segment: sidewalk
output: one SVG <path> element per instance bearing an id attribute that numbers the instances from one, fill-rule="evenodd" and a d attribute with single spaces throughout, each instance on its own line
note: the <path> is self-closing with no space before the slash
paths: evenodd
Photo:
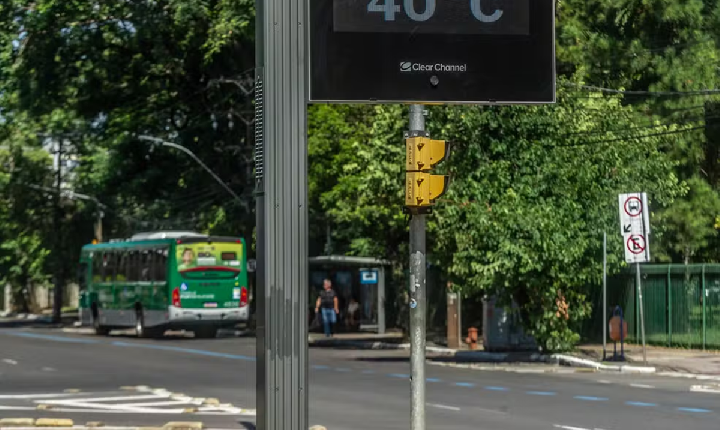
<path id="1" fill-rule="evenodd" d="M 667 348 L 647 345 L 647 356 L 648 366 L 655 366 L 658 372 L 677 372 L 720 376 L 720 351 L 709 351 Z M 581 345 L 574 355 L 598 361 L 602 361 L 602 344 L 597 344 Z M 634 364 L 643 365 L 643 353 L 641 345 L 625 344 L 625 355 L 628 362 Z M 612 343 L 607 345 L 607 356 L 611 358 L 613 349 Z"/>
<path id="2" fill-rule="evenodd" d="M 43 327 L 66 326 L 72 326 L 78 319 L 77 311 L 73 313 L 63 313 L 61 317 L 61 323 L 56 325 L 52 323 L 52 315 L 32 314 L 0 314 L 0 328 L 31 327 Z"/>
<path id="3" fill-rule="evenodd" d="M 574 351 L 563 354 L 544 354 L 532 351 L 502 352 L 484 352 L 481 345 L 479 350 L 453 349 L 428 343 L 426 350 L 428 360 L 445 365 L 461 365 L 465 368 L 468 363 L 488 363 L 518 365 L 530 364 L 564 366 L 600 371 L 614 371 L 626 373 L 653 373 L 666 376 L 678 376 L 693 377 L 699 379 L 720 380 L 720 351 L 685 350 L 648 346 L 647 351 L 648 362 L 643 364 L 642 347 L 638 345 L 625 345 L 625 362 L 602 361 L 602 345 L 593 344 L 581 345 Z M 311 347 L 323 347 L 357 349 L 376 349 L 409 350 L 409 343 L 403 343 L 401 333 L 396 332 L 383 335 L 368 333 L 357 333 L 339 334 L 329 339 L 314 333 L 310 335 L 309 342 Z M 608 347 L 608 357 L 612 357 L 612 343 Z"/>

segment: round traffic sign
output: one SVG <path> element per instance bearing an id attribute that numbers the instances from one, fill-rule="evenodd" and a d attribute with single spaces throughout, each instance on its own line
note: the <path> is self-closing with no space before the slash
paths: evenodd
<path id="1" fill-rule="evenodd" d="M 632 197 L 627 198 L 624 204 L 624 210 L 627 215 L 631 217 L 637 217 L 642 213 L 643 209 L 642 201 L 637 197 L 632 196 Z"/>
<path id="2" fill-rule="evenodd" d="M 626 245 L 627 249 L 634 254 L 640 254 L 644 252 L 646 247 L 646 243 L 645 238 L 641 235 L 630 235 L 627 240 Z"/>

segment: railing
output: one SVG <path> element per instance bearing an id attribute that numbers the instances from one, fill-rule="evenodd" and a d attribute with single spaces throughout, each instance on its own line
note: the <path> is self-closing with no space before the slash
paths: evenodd
<path id="1" fill-rule="evenodd" d="M 704 264 L 700 265 L 641 265 L 645 321 L 646 339 L 648 344 L 675 347 L 720 349 L 720 264 Z M 639 315 L 636 284 L 633 270 L 628 270 L 608 279 L 608 309 L 613 309 L 617 304 L 623 308 L 628 322 L 629 342 L 640 342 Z M 589 340 L 602 340 L 602 323 L 607 324 L 609 316 L 602 317 L 602 293 L 599 286 L 592 290 L 591 298 L 594 305 L 593 317 L 583 328 L 584 337 Z"/>

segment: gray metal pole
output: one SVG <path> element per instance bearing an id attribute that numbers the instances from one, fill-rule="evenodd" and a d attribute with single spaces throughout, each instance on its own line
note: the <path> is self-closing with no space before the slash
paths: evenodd
<path id="1" fill-rule="evenodd" d="M 411 365 L 411 430 L 425 430 L 425 359 L 426 335 L 426 214 L 413 214 L 410 223 L 410 331 L 411 353 L 410 361 Z M 410 105 L 410 131 L 425 131 L 424 109 L 422 105 Z"/>
<path id="2" fill-rule="evenodd" d="M 291 0 L 256 0 L 255 140 L 255 161 L 257 236 L 257 312 L 256 349 L 257 359 L 256 384 L 257 429 L 262 430 L 308 430 L 308 288 L 309 272 L 308 249 L 307 160 L 307 78 L 305 64 L 306 56 L 306 2 Z"/>
<path id="3" fill-rule="evenodd" d="M 63 147 L 63 137 L 61 136 L 55 140 L 56 145 L 55 150 L 56 186 L 54 204 L 53 226 L 55 236 L 54 251 L 55 275 L 54 280 L 53 303 L 53 314 L 52 321 L 57 324 L 61 323 L 61 313 L 63 297 L 63 263 L 61 247 L 63 242 L 62 233 L 62 210 L 61 206 L 62 190 L 62 169 Z"/>
<path id="4" fill-rule="evenodd" d="M 641 333 L 643 352 L 643 360 L 645 365 L 647 365 L 646 345 L 645 332 L 643 302 L 642 290 L 641 283 L 641 276 L 640 263 L 636 263 L 636 281 L 638 290 L 639 310 L 640 321 Z"/>
<path id="5" fill-rule="evenodd" d="M 603 234 L 603 315 L 602 319 L 603 331 L 603 360 L 607 359 L 606 358 L 607 346 L 607 329 L 608 325 L 607 300 L 607 235 L 605 231 Z"/>

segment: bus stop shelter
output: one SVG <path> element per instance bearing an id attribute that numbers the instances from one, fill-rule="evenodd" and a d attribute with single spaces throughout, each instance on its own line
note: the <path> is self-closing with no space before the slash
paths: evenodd
<path id="1" fill-rule="evenodd" d="M 325 278 L 331 279 L 339 299 L 341 311 L 341 318 L 343 322 L 347 322 L 348 309 L 352 310 L 349 304 L 354 303 L 357 310 L 354 314 L 357 318 L 356 330 L 373 330 L 380 334 L 384 334 L 386 330 L 385 311 L 385 268 L 391 265 L 389 261 L 368 257 L 361 257 L 332 255 L 311 257 L 309 261 L 310 265 L 310 292 L 309 297 L 314 311 L 314 304 Z"/>

